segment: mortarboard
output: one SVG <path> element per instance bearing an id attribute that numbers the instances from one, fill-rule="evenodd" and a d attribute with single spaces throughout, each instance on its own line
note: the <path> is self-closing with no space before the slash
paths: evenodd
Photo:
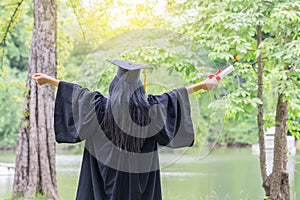
<path id="1" fill-rule="evenodd" d="M 117 76 L 118 75 L 121 76 L 126 73 L 128 72 L 131 76 L 130 75 L 131 79 L 139 79 L 140 70 L 142 69 L 153 68 L 152 66 L 145 65 L 137 63 L 132 61 L 124 60 L 106 60 L 109 62 L 119 67 Z M 146 85 L 147 87 L 146 80 L 146 74 L 144 71 L 144 87 L 146 91 Z"/>
<path id="2" fill-rule="evenodd" d="M 151 66 L 145 65 L 133 62 L 134 61 L 122 60 L 106 60 L 109 62 L 125 70 L 129 70 L 130 71 L 143 69 L 148 68 L 154 68 Z"/>

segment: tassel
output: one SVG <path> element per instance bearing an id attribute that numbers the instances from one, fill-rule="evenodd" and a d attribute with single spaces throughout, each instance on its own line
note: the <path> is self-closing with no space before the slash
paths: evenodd
<path id="1" fill-rule="evenodd" d="M 147 76 L 145 68 L 143 72 L 144 76 L 144 89 L 146 92 L 147 88 Z"/>

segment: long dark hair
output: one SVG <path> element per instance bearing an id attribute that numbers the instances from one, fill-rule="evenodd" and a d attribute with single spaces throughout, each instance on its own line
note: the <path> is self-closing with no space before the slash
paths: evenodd
<path id="1" fill-rule="evenodd" d="M 125 76 L 116 76 L 110 85 L 109 90 L 109 97 L 107 101 L 106 108 L 103 119 L 102 123 L 102 127 L 108 138 L 116 145 L 120 148 L 132 152 L 141 152 L 147 133 L 147 129 L 146 126 L 150 123 L 150 119 L 148 114 L 149 110 L 149 104 L 147 100 L 144 88 L 142 83 L 139 79 L 134 81 L 127 81 Z M 129 113 L 125 114 L 128 108 Z"/>

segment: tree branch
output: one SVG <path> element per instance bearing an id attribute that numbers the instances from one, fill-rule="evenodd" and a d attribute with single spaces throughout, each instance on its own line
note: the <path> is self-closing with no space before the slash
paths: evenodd
<path id="1" fill-rule="evenodd" d="M 0 64 L 0 68 L 3 72 L 3 66 L 4 52 L 3 47 L 4 49 L 8 33 L 10 32 L 10 29 L 13 23 L 17 13 L 20 7 L 23 2 L 23 0 L 19 1 L 21 2 L 8 4 L 6 5 L 17 5 L 17 6 L 14 11 L 11 17 L 6 29 L 3 37 L 1 41 L 0 40 L 0 45 L 2 48 L 2 52 Z"/>
<path id="2" fill-rule="evenodd" d="M 75 6 L 72 1 L 73 0 L 69 0 L 70 4 L 71 2 L 72 9 L 75 15 L 80 28 L 84 39 L 86 39 L 86 35 L 83 29 L 83 26 L 80 20 L 76 10 Z"/>
<path id="3" fill-rule="evenodd" d="M 4 47 L 2 47 L 1 50 L 0 56 L 1 54 L 0 61 L 0 70 L 3 71 L 5 70 L 3 70 L 4 56 L 5 53 L 4 52 Z"/>
<path id="4" fill-rule="evenodd" d="M 0 69 L 3 73 L 4 70 L 3 67 L 4 63 L 5 49 L 5 43 L 8 35 L 10 31 L 10 29 L 13 23 L 17 13 L 20 7 L 23 2 L 23 0 L 21 0 L 21 1 L 17 3 L 13 3 L 0 6 L 2 7 L 7 6 L 17 5 L 17 6 L 14 11 L 11 17 L 6 29 L 3 37 L 0 43 L 1 52 L 0 63 Z M 6 92 L 10 95 L 13 96 L 9 90 L 7 84 L 6 78 L 1 76 L 4 81 L 5 87 Z"/>
<path id="5" fill-rule="evenodd" d="M 270 189 L 266 183 L 268 179 L 268 177 L 266 167 L 266 159 L 265 148 L 264 127 L 264 109 L 263 104 L 259 104 L 258 107 L 257 119 L 258 129 L 259 142 L 260 154 L 260 167 L 263 185 L 265 192 L 266 196 L 269 196 L 270 192 Z M 261 53 L 260 54 L 257 59 L 258 69 L 257 73 L 258 79 L 257 83 L 258 82 L 257 96 L 263 103 L 263 72 L 264 68 L 262 58 L 263 57 Z M 262 41 L 262 26 L 258 25 L 256 29 L 257 29 L 257 48 L 260 48 L 260 45 Z"/>
<path id="6" fill-rule="evenodd" d="M 17 6 L 14 11 L 11 17 L 5 32 L 3 37 L 0 43 L 0 45 L 5 45 L 5 43 L 7 36 L 14 21 L 14 17 L 15 18 L 18 11 L 20 7 L 23 2 L 23 0 L 21 0 L 21 1 L 17 3 L 16 2 Z"/>

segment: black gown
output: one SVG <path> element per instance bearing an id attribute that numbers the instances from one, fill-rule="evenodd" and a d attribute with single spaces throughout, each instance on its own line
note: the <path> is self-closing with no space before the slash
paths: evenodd
<path id="1" fill-rule="evenodd" d="M 163 127 L 154 135 L 145 139 L 141 155 L 125 153 L 121 155 L 117 148 L 113 145 L 109 141 L 99 125 L 94 125 L 101 123 L 106 106 L 107 99 L 100 92 L 92 92 L 75 84 L 60 81 L 56 97 L 54 116 L 54 124 L 57 143 L 76 143 L 85 140 L 85 146 L 76 198 L 80 200 L 162 200 L 160 176 L 158 152 L 158 145 L 174 148 L 193 146 L 194 136 L 193 126 L 190 114 L 190 106 L 186 88 L 180 88 L 161 95 L 148 95 L 147 99 L 150 105 L 159 105 L 167 111 L 165 112 L 158 111 L 154 114 L 157 120 L 163 119 Z"/>

